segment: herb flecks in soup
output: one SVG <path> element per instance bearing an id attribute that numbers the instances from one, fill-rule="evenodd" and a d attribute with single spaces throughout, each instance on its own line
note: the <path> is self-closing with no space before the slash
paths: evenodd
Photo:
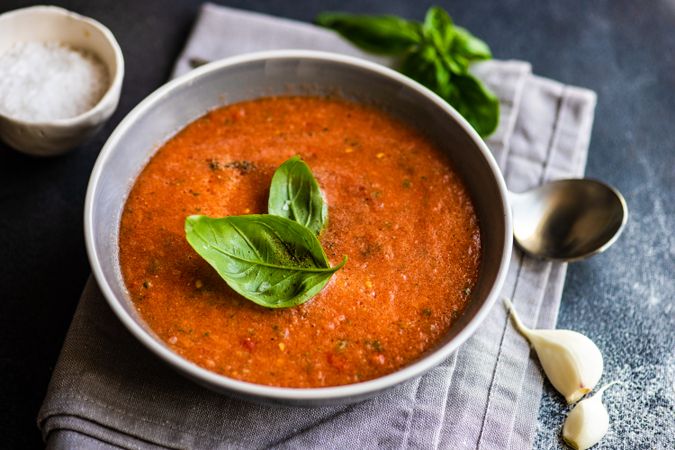
<path id="1" fill-rule="evenodd" d="M 467 190 L 445 155 L 418 132 L 377 109 L 345 101 L 308 97 L 277 97 L 239 103 L 212 111 L 183 129 L 157 152 L 138 178 L 128 198 L 120 225 L 120 260 L 125 283 L 139 313 L 153 331 L 177 353 L 203 367 L 227 376 L 259 384 L 298 387 L 318 387 L 353 383 L 382 376 L 416 360 L 438 342 L 464 308 L 477 278 L 481 252 L 478 222 Z M 296 154 L 308 163 L 328 201 L 330 219 L 318 238 L 332 267 L 338 265 L 346 254 L 350 262 L 334 274 L 323 290 L 305 304 L 285 309 L 268 309 L 250 302 L 228 287 L 215 270 L 192 249 L 185 239 L 184 220 L 189 214 L 217 217 L 267 213 L 270 182 L 277 167 Z"/>

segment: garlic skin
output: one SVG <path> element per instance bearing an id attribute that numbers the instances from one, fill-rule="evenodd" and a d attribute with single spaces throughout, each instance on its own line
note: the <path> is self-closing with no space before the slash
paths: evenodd
<path id="1" fill-rule="evenodd" d="M 613 382 L 600 389 L 596 394 L 577 403 L 569 414 L 564 423 L 562 432 L 562 436 L 565 442 L 574 449 L 581 450 L 585 450 L 596 444 L 604 437 L 608 430 L 609 424 L 609 417 L 606 409 L 602 401 L 602 395 L 605 390 L 617 382 Z"/>
<path id="2" fill-rule="evenodd" d="M 543 330 L 529 329 L 522 323 L 509 300 L 505 298 L 504 301 L 511 314 L 512 319 L 517 330 L 528 340 L 535 350 L 546 375 L 554 388 L 564 396 L 568 404 L 572 404 L 576 402 L 595 387 L 601 377 L 603 370 L 603 357 L 597 346 L 588 338 L 580 333 L 569 330 Z"/>

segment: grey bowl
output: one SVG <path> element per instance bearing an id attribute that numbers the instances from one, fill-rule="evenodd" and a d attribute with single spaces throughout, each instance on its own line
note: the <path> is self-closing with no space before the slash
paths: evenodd
<path id="1" fill-rule="evenodd" d="M 497 165 L 485 144 L 467 122 L 451 107 L 428 89 L 390 69 L 363 60 L 335 54 L 309 51 L 288 50 L 250 54 L 208 64 L 162 86 L 133 109 L 114 131 L 101 151 L 90 178 L 85 205 L 85 239 L 93 274 L 113 311 L 134 336 L 149 349 L 176 370 L 196 382 L 216 391 L 259 402 L 270 402 L 308 406 L 349 403 L 364 399 L 424 373 L 451 355 L 478 327 L 485 318 L 500 292 L 509 263 L 512 245 L 512 228 L 505 184 Z M 253 384 L 229 378 L 204 369 L 179 356 L 161 342 L 140 318 L 130 300 L 121 276 L 118 258 L 118 231 L 122 209 L 134 180 L 160 145 L 189 123 L 209 110 L 226 104 L 274 94 L 316 95 L 336 92 L 347 98 L 375 104 L 417 127 L 449 155 L 471 192 L 480 222 L 483 254 L 478 283 L 467 307 L 438 346 L 413 363 L 391 374 L 362 383 L 326 388 L 284 388 Z"/>

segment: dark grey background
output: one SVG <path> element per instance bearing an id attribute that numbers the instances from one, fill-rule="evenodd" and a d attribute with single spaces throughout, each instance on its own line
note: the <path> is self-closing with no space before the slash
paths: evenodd
<path id="1" fill-rule="evenodd" d="M 482 1 L 439 1 L 456 20 L 490 43 L 496 58 L 529 60 L 538 74 L 595 90 L 599 97 L 586 175 L 604 180 L 621 189 L 627 200 L 631 214 L 624 235 L 608 252 L 570 267 L 560 313 L 559 327 L 579 330 L 598 342 L 606 358 L 604 381 L 623 380 L 627 385 L 613 388 L 605 396 L 613 423 L 602 448 L 675 448 L 675 319 L 674 300 L 675 238 L 674 195 L 675 165 L 675 1 L 552 1 L 504 0 Z M 83 203 L 88 176 L 103 142 L 120 119 L 145 96 L 168 79 L 173 62 L 184 45 L 200 4 L 186 0 L 104 1 L 56 1 L 67 8 L 98 19 L 115 33 L 126 59 L 126 74 L 120 106 L 112 119 L 94 140 L 65 156 L 52 159 L 29 159 L 0 144 L 0 447 L 21 448 L 42 446 L 34 420 L 89 269 L 83 242 Z M 398 0 L 344 1 L 224 1 L 228 5 L 308 21 L 326 9 L 371 13 L 391 13 L 420 20 L 431 2 Z M 560 447 L 559 432 L 565 409 L 560 397 L 547 385 L 541 408 L 537 448 Z M 0 0 L 0 13 L 32 4 L 21 0 Z"/>

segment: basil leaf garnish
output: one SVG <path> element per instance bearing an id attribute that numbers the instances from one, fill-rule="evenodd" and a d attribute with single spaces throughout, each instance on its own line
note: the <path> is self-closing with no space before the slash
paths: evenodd
<path id="1" fill-rule="evenodd" d="M 476 37 L 467 30 L 456 25 L 454 28 L 455 33 L 455 37 L 452 43 L 451 53 L 455 54 L 457 58 L 461 57 L 468 62 L 473 62 L 481 60 L 488 60 L 492 58 L 492 55 L 489 46 L 483 41 Z"/>
<path id="2" fill-rule="evenodd" d="M 377 54 L 394 56 L 402 54 L 421 42 L 421 31 L 418 23 L 390 15 L 371 16 L 332 12 L 325 12 L 318 15 L 315 20 L 318 25 L 335 30 L 354 44 L 366 51 Z"/>
<path id="3" fill-rule="evenodd" d="M 426 40 L 433 44 L 439 51 L 444 52 L 444 50 L 450 48 L 455 37 L 455 30 L 452 20 L 445 10 L 439 7 L 430 7 L 426 14 L 425 20 L 422 26 L 423 32 Z"/>
<path id="4" fill-rule="evenodd" d="M 457 110 L 473 127 L 482 137 L 490 134 L 498 127 L 499 113 L 499 100 L 496 95 L 489 90 L 483 83 L 474 76 L 469 73 L 462 75 L 453 75 L 453 83 L 457 88 L 449 95 L 448 100 Z"/>
<path id="5" fill-rule="evenodd" d="M 326 225 L 328 218 L 328 208 L 317 182 L 308 166 L 297 155 L 284 162 L 276 171 L 271 183 L 268 205 L 269 213 L 293 220 L 308 228 L 318 235 Z"/>
<path id="6" fill-rule="evenodd" d="M 414 79 L 428 87 L 446 100 L 450 93 L 456 87 L 450 82 L 451 76 L 451 71 L 438 55 L 437 51 L 432 47 L 427 47 L 421 51 L 408 54 L 401 63 L 399 70 L 404 74 Z"/>
<path id="7" fill-rule="evenodd" d="M 194 215 L 186 218 L 185 225 L 186 238 L 192 247 L 215 269 L 231 288 L 246 298 L 264 307 L 279 308 L 294 306 L 304 303 L 318 293 L 326 284 L 332 275 L 346 263 L 347 257 L 337 266 L 331 267 L 318 239 L 311 230 L 289 219 L 273 215 L 251 215 L 216 218 Z"/>
<path id="8" fill-rule="evenodd" d="M 426 38 L 436 49 L 438 53 L 438 58 L 444 62 L 449 70 L 457 74 L 464 74 L 468 71 L 470 63 L 493 58 L 486 43 L 474 36 L 467 30 L 453 24 L 452 20 L 445 10 L 439 7 L 431 7 L 427 12 L 423 27 L 423 31 Z"/>
<path id="9" fill-rule="evenodd" d="M 401 63 L 401 72 L 417 80 L 431 88 L 440 96 L 454 107 L 472 126 L 481 136 L 487 136 L 497 128 L 499 117 L 499 99 L 474 76 L 469 73 L 457 74 L 450 70 L 440 59 L 435 57 L 433 50 L 428 50 L 424 52 L 411 54 Z"/>
<path id="10" fill-rule="evenodd" d="M 428 10 L 423 24 L 392 16 L 368 16 L 343 13 L 324 13 L 317 16 L 316 23 L 336 31 L 359 47 L 370 52 L 398 57 L 399 70 L 435 92 L 450 104 L 484 137 L 495 131 L 499 121 L 499 106 L 497 97 L 479 80 L 469 73 L 469 67 L 474 62 L 492 58 L 488 45 L 463 28 L 455 25 L 446 11 L 434 5 Z"/>

